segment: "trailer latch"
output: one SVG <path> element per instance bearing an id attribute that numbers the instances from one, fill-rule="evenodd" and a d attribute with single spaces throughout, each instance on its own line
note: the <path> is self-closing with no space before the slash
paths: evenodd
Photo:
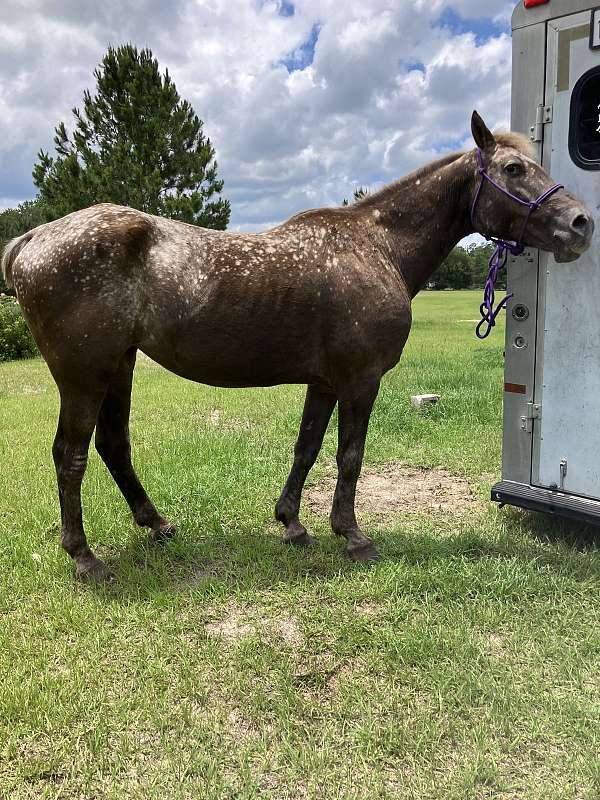
<path id="1" fill-rule="evenodd" d="M 526 405 L 526 414 L 521 417 L 521 430 L 528 433 L 532 433 L 533 420 L 541 417 L 541 404 L 537 403 L 529 402 Z"/>

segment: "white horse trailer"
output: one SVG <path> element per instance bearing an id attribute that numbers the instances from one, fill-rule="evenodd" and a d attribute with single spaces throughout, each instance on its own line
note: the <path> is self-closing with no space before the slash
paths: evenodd
<path id="1" fill-rule="evenodd" d="M 529 248 L 521 255 L 509 258 L 507 291 L 514 294 L 508 305 L 506 329 L 502 480 L 491 489 L 493 501 L 600 523 L 600 47 L 600 9 L 583 0 L 523 0 L 513 12 L 512 128 L 528 135 L 536 147 L 537 157 L 555 179 L 585 202 L 595 219 L 596 228 L 591 248 L 575 262 L 557 264 L 551 255 Z"/>

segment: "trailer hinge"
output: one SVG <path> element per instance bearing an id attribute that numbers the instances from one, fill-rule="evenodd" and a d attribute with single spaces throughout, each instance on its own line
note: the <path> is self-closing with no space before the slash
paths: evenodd
<path id="1" fill-rule="evenodd" d="M 521 428 L 524 432 L 531 433 L 533 420 L 541 417 L 541 404 L 530 402 L 526 403 L 526 414 L 521 417 Z"/>
<path id="2" fill-rule="evenodd" d="M 553 117 L 553 105 L 547 105 L 539 104 L 536 109 L 535 124 L 530 127 L 530 139 L 534 142 L 541 142 L 543 137 L 543 126 L 551 122 Z"/>

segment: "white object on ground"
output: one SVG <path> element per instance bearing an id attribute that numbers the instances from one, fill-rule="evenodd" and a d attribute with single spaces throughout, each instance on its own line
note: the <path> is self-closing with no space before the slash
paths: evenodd
<path id="1" fill-rule="evenodd" d="M 426 406 L 436 404 L 440 399 L 440 395 L 436 394 L 423 394 L 421 395 L 417 395 L 411 396 L 411 403 L 414 408 L 420 409 Z"/>

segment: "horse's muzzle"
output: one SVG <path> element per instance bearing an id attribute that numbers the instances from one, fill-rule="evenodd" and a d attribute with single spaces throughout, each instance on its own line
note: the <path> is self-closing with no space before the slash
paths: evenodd
<path id="1" fill-rule="evenodd" d="M 557 230 L 554 234 L 554 260 L 560 263 L 573 261 L 589 249 L 591 244 L 595 227 L 594 219 L 584 208 L 575 211 L 572 215 L 565 230 Z"/>

